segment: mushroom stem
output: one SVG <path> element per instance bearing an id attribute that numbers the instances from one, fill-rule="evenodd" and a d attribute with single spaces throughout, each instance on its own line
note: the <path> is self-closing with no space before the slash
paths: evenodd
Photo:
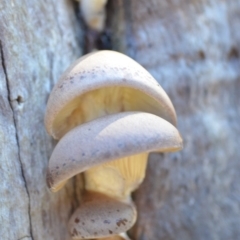
<path id="1" fill-rule="evenodd" d="M 90 191 L 99 192 L 122 201 L 131 202 L 131 198 L 130 196 L 131 192 L 135 190 L 140 185 L 143 180 L 145 176 L 148 154 L 149 153 L 143 153 L 136 155 L 130 156 L 108 162 L 92 168 L 84 172 L 85 182 L 85 186 L 86 190 Z"/>

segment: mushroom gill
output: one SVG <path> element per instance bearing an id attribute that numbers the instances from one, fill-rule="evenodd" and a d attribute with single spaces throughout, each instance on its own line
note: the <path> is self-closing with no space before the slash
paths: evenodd
<path id="1" fill-rule="evenodd" d="M 135 190 L 139 186 L 143 180 L 145 176 L 146 166 L 147 165 L 148 153 L 143 153 L 141 154 L 126 157 L 112 161 L 104 163 L 98 166 L 91 168 L 84 173 L 85 179 L 85 186 L 86 190 L 100 192 L 119 199 L 129 201 L 130 193 Z"/>
<path id="2" fill-rule="evenodd" d="M 93 120 L 97 118 L 121 112 L 134 111 L 138 111 L 151 113 L 161 117 L 169 119 L 166 115 L 164 107 L 160 104 L 154 98 L 139 90 L 128 87 L 114 86 L 112 87 L 105 87 L 90 91 L 83 94 L 75 98 L 71 101 L 67 103 L 57 115 L 53 123 L 52 130 L 56 135 L 60 138 L 74 127 Z"/>

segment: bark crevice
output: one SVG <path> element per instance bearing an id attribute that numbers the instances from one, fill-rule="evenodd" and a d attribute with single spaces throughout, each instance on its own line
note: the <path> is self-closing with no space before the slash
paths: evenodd
<path id="1" fill-rule="evenodd" d="M 7 72 L 7 68 L 5 62 L 3 47 L 2 41 L 0 39 L 0 50 L 2 67 L 4 74 L 6 82 L 6 86 L 7 90 L 9 105 L 12 112 L 14 128 L 15 128 L 15 135 L 18 151 L 18 158 L 20 165 L 22 178 L 25 186 L 26 191 L 28 198 L 28 206 L 29 224 L 29 230 L 30 238 L 33 240 L 34 240 L 32 231 L 31 212 L 30 196 L 27 184 L 26 178 L 24 172 L 22 161 L 21 162 L 20 147 L 18 133 L 16 118 L 14 111 L 13 105 L 13 101 L 11 99 L 11 93 L 8 75 Z M 27 237 L 26 236 L 22 238 L 19 239 L 23 239 Z M 17 99 L 13 100 L 18 102 L 18 100 Z"/>

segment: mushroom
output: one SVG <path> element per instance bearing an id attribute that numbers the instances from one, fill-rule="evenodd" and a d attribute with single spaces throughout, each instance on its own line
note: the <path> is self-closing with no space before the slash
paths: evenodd
<path id="1" fill-rule="evenodd" d="M 86 23 L 90 28 L 99 32 L 103 31 L 105 24 L 106 19 L 106 15 L 105 6 L 107 2 L 107 0 L 81 0 L 80 3 L 81 11 L 84 19 Z"/>
<path id="2" fill-rule="evenodd" d="M 151 113 L 164 119 L 176 126 L 176 114 L 173 106 L 168 96 L 155 79 L 139 64 L 127 56 L 117 52 L 104 50 L 88 54 L 80 58 L 67 69 L 54 87 L 50 95 L 47 105 L 45 117 L 45 125 L 48 133 L 56 139 L 59 139 L 70 130 L 76 126 L 100 117 L 120 112 L 133 111 L 138 111 Z"/>
<path id="3" fill-rule="evenodd" d="M 171 124 L 165 120 L 155 115 L 142 112 L 123 112 L 99 118 L 78 126 L 74 128 L 62 137 L 56 146 L 49 161 L 47 180 L 49 188 L 54 192 L 58 191 L 65 183 L 69 179 L 77 174 L 85 171 L 85 189 L 104 193 L 110 196 L 127 201 L 130 194 L 141 182 L 144 177 L 148 153 L 153 151 L 158 152 L 176 151 L 181 149 L 182 145 L 181 138 L 176 128 Z"/>
<path id="4" fill-rule="evenodd" d="M 73 239 L 90 239 L 98 237 L 99 238 L 107 236 L 111 236 L 117 234 L 127 231 L 134 223 L 136 219 L 136 210 L 134 205 L 125 203 L 109 197 L 105 195 L 97 193 L 89 192 L 85 195 L 82 207 L 78 208 L 72 216 L 69 222 L 69 228 Z"/>
<path id="5" fill-rule="evenodd" d="M 47 180 L 49 188 L 54 192 L 62 188 L 68 179 L 79 173 L 84 172 L 86 196 L 87 196 L 79 208 L 73 215 L 69 223 L 69 229 L 73 239 L 84 239 L 109 237 L 127 231 L 134 223 L 136 219 L 136 211 L 129 195 L 140 185 L 144 178 L 149 152 L 168 152 L 177 151 L 182 148 L 182 139 L 176 127 L 176 116 L 174 108 L 167 95 L 157 82 L 146 70 L 133 60 L 122 54 L 112 51 L 99 51 L 82 57 L 69 67 L 55 86 L 49 98 L 45 118 L 45 125 L 48 132 L 55 138 L 60 140 L 56 146 L 49 161 Z M 108 224 L 105 220 L 112 223 Z"/>

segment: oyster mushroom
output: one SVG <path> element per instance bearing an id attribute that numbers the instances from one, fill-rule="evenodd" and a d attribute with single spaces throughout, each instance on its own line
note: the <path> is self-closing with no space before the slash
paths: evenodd
<path id="1" fill-rule="evenodd" d="M 182 141 L 177 129 L 171 124 L 165 120 L 155 115 L 142 112 L 123 112 L 99 118 L 78 126 L 74 128 L 62 137 L 56 146 L 49 161 L 47 180 L 49 188 L 54 192 L 58 191 L 64 184 L 69 179 L 77 174 L 85 171 L 85 188 L 88 190 L 104 193 L 110 196 L 127 201 L 131 192 L 141 183 L 145 175 L 146 164 L 149 152 L 164 152 L 177 151 L 182 148 Z"/>
<path id="2" fill-rule="evenodd" d="M 104 195 L 97 193 L 89 192 L 85 195 L 82 207 L 78 208 L 72 216 L 69 222 L 69 228 L 71 235 L 73 239 L 84 239 L 101 238 L 107 236 L 112 236 L 127 231 L 134 223 L 136 219 L 136 210 L 134 205 L 121 202 Z"/>
<path id="3" fill-rule="evenodd" d="M 97 118 L 104 116 L 121 112 L 132 111 L 138 111 L 151 113 L 164 119 L 176 126 L 176 114 L 173 106 L 168 96 L 158 83 L 143 67 L 133 60 L 125 55 L 117 52 L 104 50 L 88 54 L 80 58 L 67 69 L 54 87 L 50 95 L 47 105 L 45 117 L 45 125 L 48 133 L 58 140 L 71 129 L 83 123 L 88 122 Z"/>
<path id="4" fill-rule="evenodd" d="M 104 27 L 105 27 L 106 15 L 105 6 L 107 2 L 107 0 L 81 0 L 80 3 L 81 11 L 84 19 L 87 25 L 92 29 L 100 32 L 103 31 Z"/>
<path id="5" fill-rule="evenodd" d="M 176 116 L 174 108 L 167 95 L 157 82 L 146 70 L 133 60 L 122 54 L 111 51 L 101 51 L 86 55 L 78 60 L 70 67 L 66 71 L 55 86 L 49 98 L 45 118 L 45 125 L 48 132 L 55 138 L 60 140 L 53 152 L 49 162 L 47 180 L 49 188 L 53 191 L 58 191 L 66 182 L 70 178 L 79 173 L 84 172 L 86 190 L 91 196 L 91 202 L 84 201 L 78 210 L 74 213 L 69 225 L 70 232 L 74 239 L 89 239 L 94 237 L 103 238 L 126 231 L 134 224 L 136 217 L 136 211 L 131 201 L 130 195 L 140 184 L 144 179 L 147 161 L 149 152 L 166 152 L 177 151 L 182 148 L 182 139 L 176 127 Z M 127 219 L 123 228 L 113 228 L 104 223 L 106 217 L 116 224 L 117 216 L 108 214 L 105 208 L 98 208 L 97 203 L 102 204 L 107 198 L 112 211 L 116 213 L 118 208 L 124 209 L 119 215 L 119 219 Z M 94 216 L 101 224 L 99 230 L 91 221 Z M 74 221 L 84 215 L 85 222 L 89 225 L 84 225 L 78 221 Z M 99 201 L 94 199 L 96 192 L 102 196 Z M 97 231 L 90 232 L 89 228 Z"/>

